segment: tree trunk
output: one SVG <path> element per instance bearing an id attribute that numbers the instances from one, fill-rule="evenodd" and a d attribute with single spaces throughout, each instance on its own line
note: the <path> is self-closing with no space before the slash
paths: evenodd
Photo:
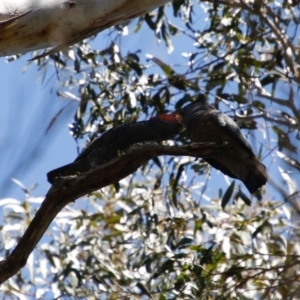
<path id="1" fill-rule="evenodd" d="M 52 47 L 45 55 L 65 48 L 107 28 L 144 14 L 170 1 L 168 0 L 63 0 L 0 0 L 0 56 L 11 55 Z"/>

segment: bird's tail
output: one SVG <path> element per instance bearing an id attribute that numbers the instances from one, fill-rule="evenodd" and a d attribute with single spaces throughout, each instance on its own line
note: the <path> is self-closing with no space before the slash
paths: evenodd
<path id="1" fill-rule="evenodd" d="M 266 169 L 266 167 L 256 159 L 253 167 L 250 171 L 248 177 L 243 181 L 250 193 L 253 193 L 258 190 L 261 186 L 265 185 L 268 179 L 268 175 Z"/>
<path id="2" fill-rule="evenodd" d="M 62 177 L 67 176 L 74 175 L 78 173 L 84 172 L 88 170 L 88 168 L 85 164 L 80 161 L 76 162 L 75 160 L 75 162 L 68 164 L 53 170 L 47 173 L 47 179 L 49 183 L 53 184 L 55 178 L 58 177 Z"/>
<path id="3" fill-rule="evenodd" d="M 70 164 L 63 166 L 53 170 L 47 173 L 47 179 L 49 183 L 53 184 L 55 178 L 61 176 L 66 176 L 70 175 L 70 171 L 69 171 L 71 164 Z"/>

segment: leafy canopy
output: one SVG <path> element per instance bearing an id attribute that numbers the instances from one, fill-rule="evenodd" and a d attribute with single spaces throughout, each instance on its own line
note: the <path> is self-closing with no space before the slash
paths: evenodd
<path id="1" fill-rule="evenodd" d="M 295 1 L 198 1 L 177 0 L 126 25 L 114 27 L 106 38 L 106 47 L 98 48 L 93 46 L 97 40 L 84 41 L 74 46 L 65 54 L 60 53 L 39 59 L 37 63 L 42 73 L 54 65 L 60 77 L 59 94 L 79 102 L 77 112 L 70 130 L 76 140 L 89 140 L 113 126 L 173 110 L 187 102 L 200 91 L 208 93 L 211 102 L 235 119 L 253 146 L 260 159 L 267 165 L 271 180 L 259 196 L 249 196 L 239 182 L 234 182 L 213 170 L 201 160 L 165 157 L 150 161 L 128 178 L 92 194 L 88 199 L 69 206 L 59 215 L 22 272 L 2 286 L 5 294 L 16 298 L 23 293 L 31 297 L 92 297 L 99 299 L 293 299 L 300 293 L 299 276 L 299 230 L 295 223 L 299 208 L 299 125 L 300 115 L 299 92 L 300 75 L 299 30 L 299 4 Z M 5 210 L 6 223 L 3 228 L 3 255 L 15 244 L 35 210 L 34 200 L 28 196 L 22 201 L 14 203 L 14 208 Z M 145 45 L 129 42 L 136 37 L 149 43 Z M 162 40 L 166 46 L 165 50 L 152 44 Z M 182 135 L 177 142 L 186 142 Z"/>

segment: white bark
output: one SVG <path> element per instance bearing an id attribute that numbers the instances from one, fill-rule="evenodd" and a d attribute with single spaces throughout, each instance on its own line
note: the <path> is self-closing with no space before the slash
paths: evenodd
<path id="1" fill-rule="evenodd" d="M 144 14 L 170 1 L 168 0 L 0 0 L 0 56 L 10 55 L 27 52 L 44 48 L 54 47 L 45 54 L 58 51 L 107 28 L 133 18 Z"/>

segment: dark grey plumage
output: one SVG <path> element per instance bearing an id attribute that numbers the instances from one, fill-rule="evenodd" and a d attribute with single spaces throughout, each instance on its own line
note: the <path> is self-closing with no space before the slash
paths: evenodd
<path id="1" fill-rule="evenodd" d="M 228 116 L 207 103 L 203 95 L 199 95 L 198 99 L 194 102 L 183 107 L 179 113 L 181 121 L 186 128 L 187 134 L 193 142 L 213 142 L 222 144 L 226 142 L 222 154 L 205 159 L 210 165 L 219 170 L 230 177 L 238 179 L 242 181 L 250 192 L 253 193 L 266 183 L 268 177 L 265 166 L 257 160 L 250 145 L 240 130 L 237 124 Z"/>
<path id="2" fill-rule="evenodd" d="M 67 176 L 74 175 L 78 173 L 86 172 L 91 169 L 106 162 L 118 156 L 119 151 L 122 151 L 137 143 L 149 141 L 160 141 L 169 139 L 179 133 L 181 127 L 174 115 L 163 114 L 146 121 L 139 122 L 121 125 L 109 130 L 89 144 L 75 160 L 73 163 L 61 167 L 48 172 L 47 177 L 49 182 L 53 183 L 55 178 L 59 176 Z"/>

